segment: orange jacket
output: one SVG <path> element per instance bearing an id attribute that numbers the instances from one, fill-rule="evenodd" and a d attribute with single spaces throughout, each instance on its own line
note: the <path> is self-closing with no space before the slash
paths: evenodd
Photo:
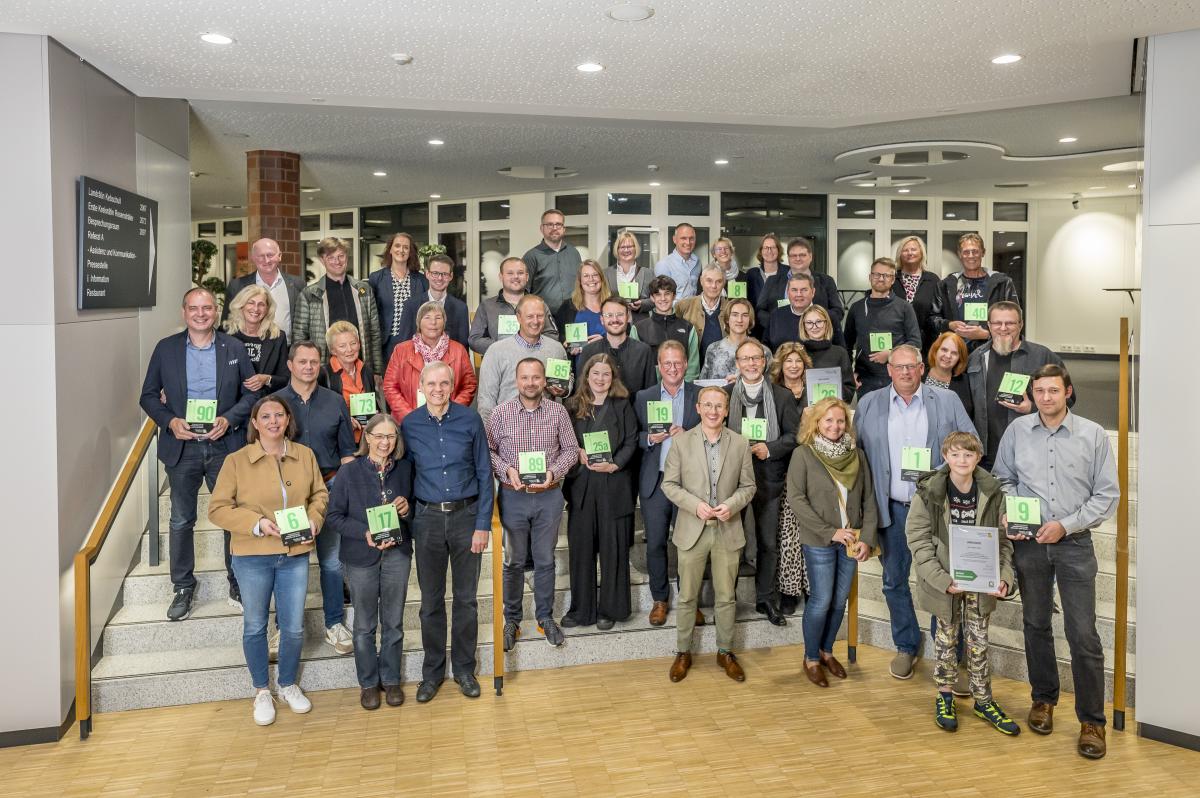
<path id="1" fill-rule="evenodd" d="M 417 394 L 420 374 L 426 364 L 416 350 L 411 339 L 395 347 L 388 364 L 383 383 L 383 390 L 390 412 L 398 423 L 417 406 Z M 477 389 L 477 379 L 470 356 L 462 344 L 451 339 L 444 360 L 454 370 L 455 384 L 451 398 L 453 402 L 466 406 L 471 404 Z"/>

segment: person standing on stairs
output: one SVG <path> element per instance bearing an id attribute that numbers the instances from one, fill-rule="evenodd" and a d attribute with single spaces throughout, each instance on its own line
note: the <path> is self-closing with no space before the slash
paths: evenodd
<path id="1" fill-rule="evenodd" d="M 296 714 L 308 713 L 312 706 L 297 682 L 303 640 L 305 596 L 307 592 L 310 551 L 314 548 L 313 537 L 320 538 L 328 499 L 328 491 L 315 455 L 307 446 L 293 442 L 296 420 L 287 402 L 276 395 L 257 400 L 250 414 L 249 443 L 225 459 L 213 490 L 209 518 L 232 533 L 232 563 L 242 590 L 244 608 L 242 646 L 256 693 L 252 717 L 259 726 L 275 722 L 274 700 L 269 689 L 267 627 L 272 598 L 281 635 L 277 678 L 278 694 Z"/>
<path id="2" fill-rule="evenodd" d="M 1030 382 L 1037 412 L 1012 421 L 1002 437 L 993 471 L 1008 495 L 1038 499 L 1041 523 L 1033 538 L 1011 536 L 1024 621 L 1024 642 L 1033 702 L 1027 721 L 1031 730 L 1045 736 L 1053 731 L 1053 712 L 1060 690 L 1052 626 L 1053 590 L 1056 583 L 1071 660 L 1076 715 L 1081 724 L 1077 750 L 1084 757 L 1097 760 L 1106 754 L 1104 654 L 1096 623 L 1096 560 L 1091 531 L 1114 514 L 1120 493 L 1116 466 L 1105 430 L 1096 423 L 1071 413 L 1067 405 L 1073 390 L 1069 373 L 1061 365 L 1050 363 L 1033 372 Z"/>
<path id="3" fill-rule="evenodd" d="M 159 341 L 150 359 L 138 404 L 159 427 L 157 455 L 165 467 L 171 490 L 171 509 L 169 525 L 169 557 L 174 596 L 166 617 L 172 621 L 184 620 L 190 615 L 197 582 L 194 573 L 195 556 L 193 536 L 197 513 L 198 494 L 202 481 L 212 490 L 225 457 L 244 445 L 247 419 L 258 393 L 245 386 L 256 372 L 242 342 L 215 329 L 218 314 L 215 296 L 205 288 L 187 290 L 182 301 L 182 314 L 186 329 Z M 195 432 L 187 420 L 189 399 L 211 404 L 192 405 L 214 413 L 208 432 Z M 231 563 L 229 532 L 225 533 L 225 559 L 230 601 L 240 603 L 239 587 Z"/>
<path id="4" fill-rule="evenodd" d="M 287 363 L 291 376 L 289 384 L 273 395 L 287 400 L 295 421 L 295 440 L 309 448 L 314 453 L 326 484 L 331 484 L 342 465 L 353 461 L 356 448 L 348 408 L 342 396 L 317 384 L 321 363 L 321 354 L 313 342 L 301 340 L 292 344 Z M 344 575 L 339 553 L 340 536 L 335 533 L 318 538 L 316 545 L 319 565 L 326 642 L 340 655 L 353 653 L 353 637 L 345 625 Z M 273 656 L 279 649 L 279 628 L 277 624 L 270 630 L 269 647 Z"/>

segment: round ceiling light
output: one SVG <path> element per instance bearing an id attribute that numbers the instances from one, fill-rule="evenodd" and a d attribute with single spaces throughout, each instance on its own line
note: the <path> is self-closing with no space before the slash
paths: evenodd
<path id="1" fill-rule="evenodd" d="M 898 193 L 905 194 L 910 193 L 911 190 L 907 188 L 900 188 L 902 189 L 898 189 Z"/>
<path id="2" fill-rule="evenodd" d="M 387 177 L 387 171 L 377 170 L 372 173 L 374 177 Z"/>
<path id="3" fill-rule="evenodd" d="M 234 43 L 234 39 L 226 35 L 214 32 L 206 32 L 199 35 L 201 40 L 207 43 L 218 45 L 226 45 Z"/>
<path id="4" fill-rule="evenodd" d="M 630 22 L 636 22 L 643 21 L 653 16 L 655 12 L 652 8 L 634 3 L 622 3 L 609 8 L 606 12 L 607 16 L 615 21 Z"/>
<path id="5" fill-rule="evenodd" d="M 576 69 L 581 72 L 586 73 L 596 73 L 602 71 L 605 67 L 599 63 L 591 62 L 586 62 L 577 65 Z"/>
<path id="6" fill-rule="evenodd" d="M 1003 54 L 991 59 L 991 63 L 998 65 L 1006 65 L 1015 63 L 1022 60 L 1022 56 L 1018 54 Z"/>
<path id="7" fill-rule="evenodd" d="M 427 143 L 431 146 L 442 146 L 445 142 L 442 140 L 434 138 L 436 139 L 430 139 Z"/>
<path id="8" fill-rule="evenodd" d="M 1068 136 L 1058 139 L 1058 143 L 1065 144 L 1074 143 L 1078 141 L 1077 137 L 1071 136 Z"/>
<path id="9" fill-rule="evenodd" d="M 429 197 L 431 199 L 441 199 L 441 195 L 436 193 L 434 194 L 430 194 Z"/>
<path id="10" fill-rule="evenodd" d="M 649 186 L 653 187 L 657 187 L 661 186 L 661 182 L 655 181 L 649 182 Z"/>
<path id="11" fill-rule="evenodd" d="M 714 165 L 718 165 L 721 166 L 729 164 L 729 160 L 724 158 L 720 158 L 715 160 L 714 161 Z"/>

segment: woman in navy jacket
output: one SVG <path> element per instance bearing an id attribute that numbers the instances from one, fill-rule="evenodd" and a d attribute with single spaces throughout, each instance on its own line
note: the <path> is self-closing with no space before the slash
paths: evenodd
<path id="1" fill-rule="evenodd" d="M 380 707 L 380 687 L 384 690 L 389 707 L 403 703 L 401 658 L 405 601 L 413 553 L 411 533 L 412 470 L 409 462 L 403 460 L 404 448 L 396 422 L 386 414 L 378 414 L 366 423 L 357 458 L 341 467 L 332 485 L 326 519 L 327 530 L 340 535 L 340 556 L 354 609 L 353 633 L 355 664 L 361 691 L 360 704 L 369 711 Z M 399 527 L 392 532 L 397 541 L 373 542 L 366 511 L 387 504 L 394 505 Z M 375 643 L 377 627 L 382 627 L 378 652 Z"/>

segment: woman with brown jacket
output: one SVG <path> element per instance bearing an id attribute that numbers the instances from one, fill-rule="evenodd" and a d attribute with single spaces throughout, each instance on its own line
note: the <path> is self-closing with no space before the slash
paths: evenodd
<path id="1" fill-rule="evenodd" d="M 280 696 L 296 714 L 311 711 L 311 704 L 296 682 L 303 639 L 303 618 L 309 568 L 309 555 L 323 522 L 329 495 L 313 451 L 292 441 L 296 431 L 295 417 L 285 400 L 275 397 L 260 398 L 251 411 L 248 445 L 226 458 L 213 489 L 209 515 L 213 523 L 231 533 L 232 566 L 241 588 L 243 608 L 243 650 L 256 692 L 253 717 L 258 725 L 270 725 L 275 719 L 274 701 L 269 690 L 267 627 L 270 604 L 273 596 L 280 635 L 277 682 Z"/>

